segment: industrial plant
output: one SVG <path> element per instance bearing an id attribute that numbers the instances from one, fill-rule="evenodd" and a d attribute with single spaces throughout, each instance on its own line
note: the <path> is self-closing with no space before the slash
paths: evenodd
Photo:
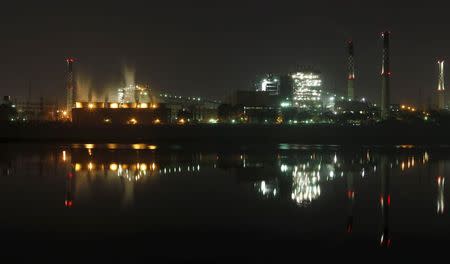
<path id="1" fill-rule="evenodd" d="M 299 67 L 296 72 L 266 73 L 256 77 L 252 89 L 236 90 L 221 100 L 210 100 L 194 96 L 182 96 L 170 94 L 160 90 L 152 89 L 151 84 L 134 82 L 116 88 L 112 97 L 106 96 L 103 101 L 93 100 L 91 90 L 89 90 L 88 100 L 81 101 L 79 88 L 76 81 L 76 58 L 66 58 L 66 96 L 65 105 L 47 101 L 41 98 L 39 102 L 31 102 L 30 97 L 23 103 L 5 96 L 2 106 L 2 120 L 9 122 L 71 122 L 78 125 L 149 125 L 174 124 L 181 125 L 197 123 L 261 124 L 341 124 L 360 125 L 393 120 L 433 121 L 433 113 L 441 115 L 447 113 L 449 105 L 446 100 L 444 78 L 444 60 L 438 60 L 438 78 L 435 98 L 426 107 L 395 104 L 391 103 L 390 32 L 385 30 L 381 35 L 381 77 L 379 105 L 363 97 L 355 96 L 361 94 L 356 83 L 356 71 L 357 59 L 353 40 L 347 41 L 347 82 L 346 93 L 342 95 L 332 92 L 324 81 L 323 73 L 318 69 L 310 67 Z"/>

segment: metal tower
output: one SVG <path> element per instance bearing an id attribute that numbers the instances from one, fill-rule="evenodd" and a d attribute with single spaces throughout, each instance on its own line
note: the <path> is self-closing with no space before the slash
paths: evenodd
<path id="1" fill-rule="evenodd" d="M 439 110 L 441 110 L 445 108 L 445 95 L 444 76 L 444 60 L 439 60 L 438 63 L 438 70 L 439 74 L 437 94 L 437 101 L 438 101 L 437 105 Z"/>
<path id="2" fill-rule="evenodd" d="M 66 110 L 69 116 L 71 116 L 72 108 L 75 107 L 75 103 L 77 98 L 77 91 L 75 81 L 74 79 L 73 64 L 76 61 L 72 58 L 67 58 L 66 61 L 67 65 L 66 96 Z"/>
<path id="3" fill-rule="evenodd" d="M 355 75 L 354 56 L 354 49 L 352 40 L 348 41 L 348 73 L 347 92 L 347 97 L 352 100 L 354 99 L 354 91 Z"/>
<path id="4" fill-rule="evenodd" d="M 390 68 L 390 57 L 389 42 L 390 32 L 385 30 L 381 35 L 383 42 L 382 64 L 381 77 L 382 81 L 381 92 L 381 119 L 385 120 L 389 118 L 390 108 L 390 77 L 391 73 Z"/>

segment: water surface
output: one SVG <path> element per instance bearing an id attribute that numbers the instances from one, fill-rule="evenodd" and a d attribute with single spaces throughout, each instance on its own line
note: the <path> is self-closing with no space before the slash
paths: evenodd
<path id="1" fill-rule="evenodd" d="M 0 225 L 4 236 L 36 241 L 51 239 L 67 241 L 78 239 L 85 241 L 106 241 L 126 245 L 132 241 L 158 242 L 158 254 L 165 250 L 177 254 L 185 250 L 190 254 L 203 255 L 204 251 L 187 247 L 196 243 L 222 245 L 214 248 L 216 254 L 228 255 L 243 249 L 244 241 L 266 245 L 278 240 L 293 245 L 312 243 L 334 247 L 357 244 L 369 248 L 393 248 L 420 243 L 437 244 L 448 243 L 450 225 L 446 203 L 447 190 L 446 181 L 449 170 L 450 150 L 446 148 L 431 148 L 415 146 L 375 147 L 312 146 L 281 144 L 261 147 L 249 146 L 224 146 L 125 144 L 84 144 L 50 144 L 3 144 L 0 159 L 1 176 L 0 207 L 2 214 Z M 231 240 L 236 247 L 225 250 L 222 244 Z"/>

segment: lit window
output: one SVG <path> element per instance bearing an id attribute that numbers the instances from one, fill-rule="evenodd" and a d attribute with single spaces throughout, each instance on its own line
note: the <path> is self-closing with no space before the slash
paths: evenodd
<path id="1" fill-rule="evenodd" d="M 127 123 L 128 124 L 134 125 L 138 123 L 136 119 L 135 118 L 131 118 Z"/>

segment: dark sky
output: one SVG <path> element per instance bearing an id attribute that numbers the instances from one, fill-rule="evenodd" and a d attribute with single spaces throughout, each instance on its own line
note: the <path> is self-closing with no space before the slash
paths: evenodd
<path id="1" fill-rule="evenodd" d="M 437 58 L 447 59 L 450 54 L 450 21 L 447 5 L 444 1 L 422 1 L 418 4 L 407 1 L 297 1 L 293 2 L 273 1 L 243 1 L 158 1 L 166 4 L 154 4 L 150 1 L 142 2 L 124 1 L 118 2 L 98 2 L 60 1 L 56 4 L 42 2 L 31 4 L 23 2 L 13 6 L 2 6 L 0 13 L 0 50 L 1 54 L 0 73 L 0 89 L 2 93 L 25 98 L 31 81 L 32 97 L 43 96 L 64 101 L 65 56 L 74 56 L 78 61 L 76 68 L 81 88 L 92 87 L 95 94 L 101 95 L 107 90 L 115 89 L 123 83 L 125 66 L 135 70 L 137 82 L 148 83 L 155 88 L 182 95 L 195 95 L 219 99 L 236 89 L 250 89 L 255 76 L 262 73 L 292 71 L 298 66 L 312 66 L 322 71 L 326 88 L 344 94 L 346 82 L 346 39 L 353 38 L 355 45 L 357 81 L 356 96 L 365 96 L 377 102 L 379 98 L 381 53 L 380 31 L 391 30 L 392 96 L 393 102 L 416 103 L 422 88 L 425 101 L 437 84 Z"/>

